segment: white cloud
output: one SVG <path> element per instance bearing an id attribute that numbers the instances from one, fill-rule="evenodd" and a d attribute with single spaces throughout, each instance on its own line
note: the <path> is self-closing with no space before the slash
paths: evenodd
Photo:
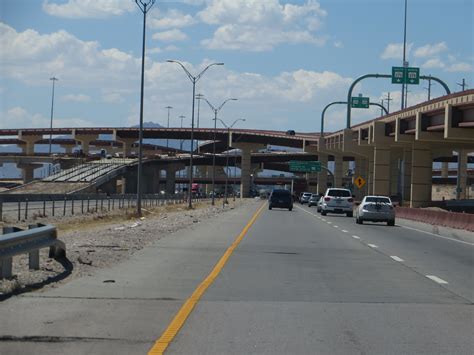
<path id="1" fill-rule="evenodd" d="M 2 76 L 13 78 L 29 84 L 42 84 L 53 74 L 59 78 L 61 86 L 88 87 L 116 87 L 123 83 L 128 83 L 139 75 L 141 60 L 115 48 L 101 49 L 99 43 L 83 41 L 62 30 L 49 34 L 41 34 L 33 30 L 26 30 L 20 33 L 7 25 L 0 23 L 0 46 L 2 50 Z"/>
<path id="2" fill-rule="evenodd" d="M 386 47 L 381 55 L 381 59 L 395 59 L 402 60 L 403 56 L 403 43 L 389 43 Z M 409 43 L 406 48 L 407 58 L 409 54 L 413 45 L 413 43 Z"/>
<path id="3" fill-rule="evenodd" d="M 65 3 L 59 4 L 45 0 L 42 6 L 44 11 L 49 15 L 54 16 L 73 19 L 80 18 L 104 18 L 112 16 L 118 16 L 128 12 L 135 11 L 137 7 L 133 1 L 115 0 L 69 0 Z"/>
<path id="4" fill-rule="evenodd" d="M 92 101 L 91 100 L 91 97 L 87 95 L 83 94 L 69 94 L 61 97 L 61 99 L 62 101 L 77 102 L 83 103 Z"/>
<path id="5" fill-rule="evenodd" d="M 159 47 L 157 47 L 147 49 L 147 53 L 151 54 L 155 54 L 174 51 L 180 50 L 178 49 L 180 48 L 174 45 L 169 45 L 163 48 Z"/>
<path id="6" fill-rule="evenodd" d="M 421 47 L 417 48 L 414 52 L 414 56 L 423 58 L 427 57 L 431 57 L 437 55 L 442 52 L 446 51 L 448 48 L 445 42 L 438 42 L 440 43 L 432 44 L 427 44 Z"/>
<path id="7" fill-rule="evenodd" d="M 327 14 L 315 0 L 308 0 L 304 5 L 282 4 L 277 0 L 260 1 L 256 0 L 210 0 L 205 8 L 196 15 L 204 23 L 218 26 L 212 38 L 205 39 L 201 42 L 205 47 L 213 49 L 247 50 L 252 51 L 262 51 L 269 50 L 282 43 L 303 43 L 317 45 L 322 45 L 326 42 L 326 38 L 314 35 L 314 31 L 320 27 L 322 18 Z"/>
<path id="8" fill-rule="evenodd" d="M 50 118 L 38 113 L 31 113 L 22 107 L 17 106 L 11 108 L 6 111 L 0 111 L 0 128 L 22 128 L 26 127 L 31 128 L 35 128 L 50 127 Z M 78 118 L 64 118 L 59 116 L 54 118 L 53 125 L 55 127 L 92 127 L 98 125 L 90 121 Z"/>
<path id="9" fill-rule="evenodd" d="M 334 42 L 334 47 L 339 48 L 343 48 L 343 46 L 344 46 L 342 41 L 338 40 Z"/>
<path id="10" fill-rule="evenodd" d="M 180 30 L 178 29 L 175 29 L 171 30 L 160 32 L 153 34 L 152 39 L 166 42 L 177 41 L 182 41 L 187 39 L 188 38 L 186 34 Z"/>
<path id="11" fill-rule="evenodd" d="M 150 13 L 150 18 L 148 21 L 148 26 L 153 29 L 179 28 L 190 26 L 198 22 L 189 14 L 185 14 L 175 9 L 171 9 L 165 13 L 160 12 L 158 8 Z"/>
<path id="12" fill-rule="evenodd" d="M 445 69 L 449 72 L 473 72 L 474 70 L 474 68 L 472 64 L 464 62 L 459 62 L 451 65 Z"/>
<path id="13" fill-rule="evenodd" d="M 445 66 L 444 62 L 443 62 L 438 58 L 433 58 L 428 60 L 423 64 L 420 66 L 425 69 L 444 68 Z"/>

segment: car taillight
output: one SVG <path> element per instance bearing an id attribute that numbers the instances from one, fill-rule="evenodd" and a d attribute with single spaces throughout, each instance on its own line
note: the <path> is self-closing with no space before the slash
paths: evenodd
<path id="1" fill-rule="evenodd" d="M 349 202 L 353 203 L 352 202 L 354 201 L 353 198 L 349 198 L 348 201 Z"/>
<path id="2" fill-rule="evenodd" d="M 329 197 L 325 197 L 324 199 L 326 202 L 331 200 L 331 198 Z"/>

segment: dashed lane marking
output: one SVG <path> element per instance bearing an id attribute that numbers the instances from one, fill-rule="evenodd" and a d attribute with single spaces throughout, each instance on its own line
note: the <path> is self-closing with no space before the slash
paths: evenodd
<path id="1" fill-rule="evenodd" d="M 344 233 L 348 233 L 348 231 L 343 229 L 344 230 L 340 230 Z"/>
<path id="2" fill-rule="evenodd" d="M 428 278 L 438 283 L 439 284 L 448 284 L 448 282 L 434 275 L 424 275 Z"/>
<path id="3" fill-rule="evenodd" d="M 359 236 L 353 235 L 352 237 L 355 239 L 360 239 L 360 237 Z"/>
<path id="4" fill-rule="evenodd" d="M 378 246 L 374 244 L 367 244 L 369 247 L 374 248 L 378 248 Z"/>
<path id="5" fill-rule="evenodd" d="M 403 262 L 404 260 L 397 256 L 390 256 L 392 259 L 398 262 Z"/>

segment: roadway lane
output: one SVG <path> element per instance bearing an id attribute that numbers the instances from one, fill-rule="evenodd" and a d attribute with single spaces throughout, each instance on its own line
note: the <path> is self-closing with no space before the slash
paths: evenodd
<path id="1" fill-rule="evenodd" d="M 168 349 L 168 354 L 415 354 L 472 354 L 474 347 L 472 337 L 473 311 L 471 302 L 391 258 L 353 237 L 349 230 L 343 232 L 338 219 L 329 217 L 326 221 L 337 220 L 337 224 L 325 222 L 296 207 L 292 212 L 281 210 L 265 210 L 232 255 L 221 273 L 204 295 Z"/>
<path id="2" fill-rule="evenodd" d="M 362 225 L 357 225 L 354 218 L 348 218 L 343 215 L 330 214 L 324 217 L 317 213 L 315 208 L 310 208 L 305 205 L 303 209 L 311 214 L 317 219 L 326 220 L 325 224 L 331 222 L 332 226 L 337 226 L 340 233 L 345 233 L 358 236 L 361 243 L 370 247 L 369 244 L 380 253 L 401 263 L 413 271 L 425 276 L 429 275 L 447 289 L 470 302 L 474 302 L 474 234 L 466 231 L 458 233 L 471 237 L 466 240 L 460 240 L 446 232 L 446 235 L 437 235 L 409 227 L 410 223 L 402 219 L 397 219 L 395 227 L 387 227 L 386 224 L 366 222 Z M 456 230 L 452 230 L 451 234 L 456 234 Z"/>

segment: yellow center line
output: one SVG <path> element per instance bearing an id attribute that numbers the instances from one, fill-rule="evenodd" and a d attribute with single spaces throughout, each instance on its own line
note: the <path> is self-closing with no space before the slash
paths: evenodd
<path id="1" fill-rule="evenodd" d="M 226 251 L 210 273 L 200 284 L 194 291 L 191 296 L 187 299 L 159 339 L 155 343 L 148 353 L 150 355 L 163 354 L 169 345 L 182 327 L 196 305 L 209 286 L 212 284 L 225 265 L 235 249 L 243 239 L 262 211 L 266 204 L 265 202 L 255 213 L 236 239 Z"/>

